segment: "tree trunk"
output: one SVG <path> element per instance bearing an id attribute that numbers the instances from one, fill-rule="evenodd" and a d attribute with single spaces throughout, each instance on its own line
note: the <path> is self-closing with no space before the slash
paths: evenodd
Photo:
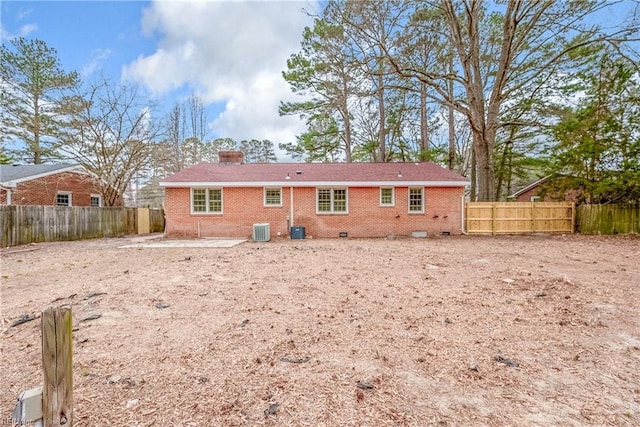
<path id="1" fill-rule="evenodd" d="M 493 166 L 493 143 L 488 140 L 486 140 L 480 135 L 476 135 L 474 131 L 474 140 L 476 163 L 477 183 L 479 191 L 478 192 L 478 201 L 495 201 L 495 180 Z"/>
<path id="2" fill-rule="evenodd" d="M 419 160 L 423 162 L 428 160 L 428 150 L 429 146 L 428 133 L 428 125 L 427 102 L 427 89 L 425 84 L 421 82 L 420 91 L 420 135 L 421 133 Z"/>
<path id="3" fill-rule="evenodd" d="M 34 164 L 41 164 L 42 162 L 41 156 L 40 137 L 40 131 L 41 127 L 40 118 L 40 111 L 39 98 L 36 96 L 34 100 L 34 110 L 33 125 L 33 154 Z"/>
<path id="4" fill-rule="evenodd" d="M 455 138 L 454 115 L 454 110 L 453 106 L 449 105 L 448 108 L 448 131 L 449 143 L 448 164 L 448 168 L 453 171 L 455 162 Z M 451 78 L 448 82 L 448 95 L 449 99 L 454 99 L 454 94 L 453 81 Z M 453 74 L 453 56 L 451 55 L 449 59 L 449 71 Z"/>
<path id="5" fill-rule="evenodd" d="M 448 140 L 449 138 L 448 145 L 448 169 L 454 170 L 455 164 L 456 147 L 455 146 L 455 138 L 454 115 L 454 110 L 450 105 L 448 108 L 448 122 L 449 120 L 448 129 Z"/>
<path id="6" fill-rule="evenodd" d="M 495 181 L 496 181 L 496 193 L 495 200 L 502 200 L 503 184 L 507 181 L 506 195 L 505 200 L 508 196 L 510 191 L 511 174 L 513 150 L 513 145 L 516 133 L 516 129 L 513 125 L 510 130 L 509 138 L 505 143 L 500 164 Z"/>
<path id="7" fill-rule="evenodd" d="M 500 200 L 500 196 L 502 191 L 502 185 L 505 180 L 507 157 L 509 152 L 510 142 L 511 141 L 507 141 L 504 146 L 501 159 L 500 161 L 500 165 L 497 171 L 496 182 L 496 197 L 495 195 L 496 200 Z"/>
<path id="8" fill-rule="evenodd" d="M 470 167 L 471 171 L 470 186 L 470 201 L 474 202 L 477 201 L 477 176 L 476 151 L 475 144 L 473 144 L 471 148 L 471 163 Z"/>
<path id="9" fill-rule="evenodd" d="M 342 80 L 342 98 L 341 113 L 343 118 L 344 124 L 344 131 L 345 145 L 344 149 L 345 155 L 345 160 L 348 164 L 352 162 L 352 144 L 351 125 L 348 106 L 347 99 L 348 84 L 346 80 Z"/>
<path id="10" fill-rule="evenodd" d="M 508 195 L 512 193 L 512 188 L 513 164 L 513 141 L 510 145 L 507 162 L 508 166 L 507 167 L 507 201 L 508 199 Z"/>
<path id="11" fill-rule="evenodd" d="M 379 129 L 379 149 L 378 162 L 386 162 L 386 131 L 385 133 L 386 115 L 384 101 L 384 86 L 382 71 L 382 67 L 379 71 L 377 78 L 378 82 L 378 95 L 379 117 L 380 122 Z"/>

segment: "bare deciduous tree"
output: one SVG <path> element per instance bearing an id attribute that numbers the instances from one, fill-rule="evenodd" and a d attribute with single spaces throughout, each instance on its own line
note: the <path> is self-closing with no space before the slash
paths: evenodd
<path id="1" fill-rule="evenodd" d="M 493 4 L 491 10 L 486 9 L 484 2 L 477 0 L 432 0 L 416 2 L 416 13 L 407 25 L 438 40 L 447 40 L 448 48 L 453 50 L 454 65 L 452 69 L 443 60 L 443 66 L 426 68 L 414 57 L 401 55 L 395 45 L 384 42 L 377 33 L 356 26 L 352 28 L 384 48 L 384 56 L 401 76 L 418 80 L 431 88 L 430 97 L 445 106 L 450 106 L 465 116 L 471 126 L 476 167 L 479 200 L 495 200 L 495 189 L 494 146 L 498 133 L 505 124 L 500 118 L 507 100 L 541 96 L 552 76 L 581 66 L 581 50 L 595 43 L 605 42 L 619 48 L 637 33 L 637 27 L 618 27 L 608 32 L 589 22 L 589 17 L 609 6 L 608 2 L 576 1 L 568 2 L 551 0 L 535 1 L 509 0 Z M 460 90 L 450 91 L 450 82 L 463 91 L 464 97 L 458 96 Z M 448 57 L 443 51 L 442 60 Z M 416 41 L 408 38 L 409 44 Z"/>
<path id="2" fill-rule="evenodd" d="M 160 129 L 153 117 L 154 106 L 140 91 L 137 86 L 126 84 L 114 84 L 105 79 L 91 84 L 74 98 L 73 107 L 67 112 L 71 118 L 72 129 L 64 135 L 60 150 L 67 156 L 74 159 L 99 178 L 105 206 L 113 206 L 123 195 L 133 178 L 147 169 L 153 161 L 153 148 L 160 135 Z"/>
<path id="3" fill-rule="evenodd" d="M 185 168 L 201 161 L 206 160 L 204 154 L 207 150 L 205 139 L 208 137 L 208 120 L 205 106 L 203 100 L 198 96 L 192 93 L 186 101 L 174 105 L 167 118 L 166 123 L 168 137 L 166 143 L 170 148 L 172 155 L 168 160 L 166 167 L 168 172 L 177 172 Z"/>

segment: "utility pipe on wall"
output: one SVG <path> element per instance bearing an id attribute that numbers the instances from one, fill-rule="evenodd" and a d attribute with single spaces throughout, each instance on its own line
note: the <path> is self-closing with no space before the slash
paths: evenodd
<path id="1" fill-rule="evenodd" d="M 294 225 L 294 209 L 293 205 L 294 201 L 293 190 L 293 186 L 291 186 L 290 189 L 290 213 L 289 217 L 290 221 L 289 227 L 293 227 Z M 290 232 L 290 229 L 286 231 Z"/>
<path id="2" fill-rule="evenodd" d="M 1 189 L 6 191 L 6 205 L 8 206 L 12 205 L 12 188 L 16 188 L 16 186 L 14 184 L 12 187 L 10 183 L 10 186 L 4 187 L 6 186 L 0 186 L 0 190 Z"/>
<path id="3" fill-rule="evenodd" d="M 465 230 L 465 195 L 461 196 L 461 233 L 465 235 L 469 235 L 468 234 Z"/>

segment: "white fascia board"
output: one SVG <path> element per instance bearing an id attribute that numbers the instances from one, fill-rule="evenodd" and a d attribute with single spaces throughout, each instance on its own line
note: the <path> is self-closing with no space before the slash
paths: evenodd
<path id="1" fill-rule="evenodd" d="M 80 165 L 74 165 L 67 167 L 58 169 L 47 172 L 29 176 L 22 178 L 16 179 L 9 182 L 16 184 L 33 180 L 61 173 L 68 172 L 75 172 L 92 176 L 85 168 Z"/>
<path id="2" fill-rule="evenodd" d="M 376 181 L 364 182 L 342 181 L 285 181 L 275 182 L 159 182 L 161 187 L 177 188 L 216 187 L 222 187 L 226 188 L 233 187 L 416 187 L 420 186 L 427 187 L 465 187 L 471 184 L 467 181 Z"/>

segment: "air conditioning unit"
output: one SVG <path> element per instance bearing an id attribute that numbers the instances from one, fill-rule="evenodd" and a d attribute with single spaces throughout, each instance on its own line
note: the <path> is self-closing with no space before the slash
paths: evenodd
<path id="1" fill-rule="evenodd" d="M 253 225 L 253 241 L 259 241 L 261 242 L 270 240 L 270 223 L 258 223 Z"/>

